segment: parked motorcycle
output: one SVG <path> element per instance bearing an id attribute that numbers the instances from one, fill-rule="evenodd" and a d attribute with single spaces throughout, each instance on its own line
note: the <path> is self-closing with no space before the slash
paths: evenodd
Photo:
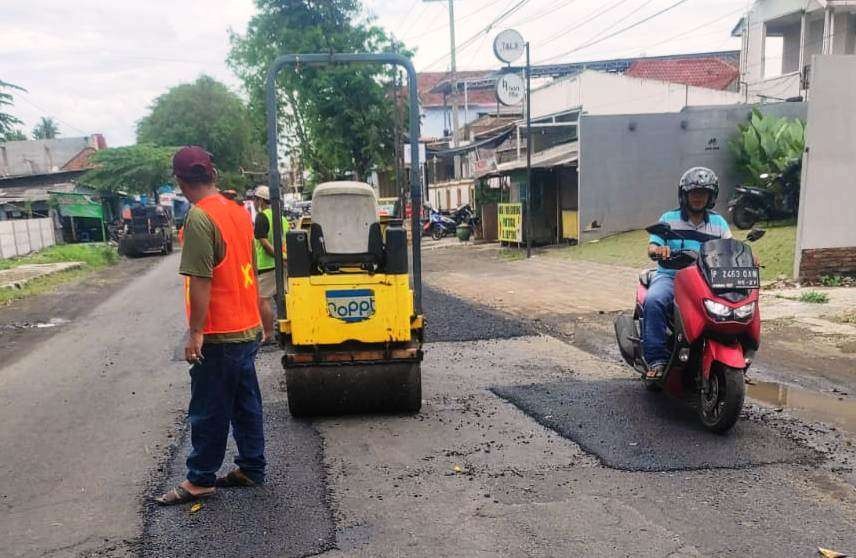
<path id="1" fill-rule="evenodd" d="M 437 210 L 431 209 L 428 220 L 423 224 L 423 232 L 426 236 L 429 235 L 435 240 L 439 240 L 446 236 L 454 236 L 459 222 L 453 217 L 444 215 Z"/>
<path id="2" fill-rule="evenodd" d="M 733 197 L 729 202 L 729 211 L 732 216 L 733 223 L 740 229 L 746 230 L 751 228 L 759 221 L 766 221 L 792 218 L 796 217 L 799 207 L 799 200 L 801 161 L 795 161 L 782 174 L 762 174 L 759 178 L 767 183 L 765 187 L 737 186 Z"/>
<path id="3" fill-rule="evenodd" d="M 446 236 L 455 236 L 458 226 L 464 224 L 470 226 L 472 231 L 476 231 L 480 224 L 480 220 L 469 204 L 464 204 L 451 212 L 448 216 L 443 214 L 436 210 L 429 208 L 429 217 L 423 225 L 423 235 L 429 235 L 435 240 L 439 240 Z"/>
<path id="4" fill-rule="evenodd" d="M 650 391 L 665 391 L 672 396 L 697 404 L 698 414 L 704 426 L 712 432 L 726 433 L 738 420 L 743 404 L 745 391 L 744 376 L 760 344 L 760 327 L 759 298 L 760 274 L 749 245 L 736 239 L 717 239 L 705 242 L 699 251 L 679 250 L 660 262 L 664 268 L 679 270 L 675 278 L 674 316 L 670 323 L 668 338 L 672 354 L 661 379 L 651 381 L 645 378 L 647 367 L 643 359 L 642 342 L 645 297 L 657 270 L 649 270 L 640 275 L 634 314 L 620 314 L 613 323 L 621 354 L 627 363 L 643 376 L 645 387 Z M 666 240 L 683 239 L 681 231 L 673 231 L 667 223 L 659 223 L 646 229 Z M 763 230 L 755 229 L 748 234 L 748 241 L 755 242 L 765 234 Z"/>

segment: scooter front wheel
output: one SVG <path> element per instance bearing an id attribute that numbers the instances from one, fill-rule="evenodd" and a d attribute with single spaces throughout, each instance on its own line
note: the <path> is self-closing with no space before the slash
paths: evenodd
<path id="1" fill-rule="evenodd" d="M 711 372 L 708 391 L 699 395 L 699 415 L 702 422 L 707 429 L 715 433 L 725 433 L 732 428 L 739 418 L 744 403 L 745 391 L 744 370 L 718 365 Z"/>
<path id="2" fill-rule="evenodd" d="M 444 231 L 442 226 L 440 225 L 436 225 L 432 230 L 432 235 L 431 235 L 433 240 L 437 241 L 443 238 L 444 234 Z"/>

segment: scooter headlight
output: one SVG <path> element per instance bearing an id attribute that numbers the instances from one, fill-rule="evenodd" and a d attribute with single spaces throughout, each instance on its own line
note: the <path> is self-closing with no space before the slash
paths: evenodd
<path id="1" fill-rule="evenodd" d="M 739 307 L 734 310 L 734 315 L 736 319 L 741 320 L 748 320 L 754 315 L 756 306 L 754 302 Z"/>
<path id="2" fill-rule="evenodd" d="M 725 305 L 709 299 L 705 299 L 704 304 L 709 314 L 716 318 L 722 319 L 726 319 L 732 317 L 732 309 Z"/>

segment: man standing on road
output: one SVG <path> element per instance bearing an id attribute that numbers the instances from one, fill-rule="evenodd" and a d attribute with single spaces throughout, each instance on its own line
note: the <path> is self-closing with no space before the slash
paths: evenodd
<path id="1" fill-rule="evenodd" d="M 173 171 L 182 192 L 193 205 L 186 217 L 180 273 L 185 276 L 185 297 L 189 329 L 184 358 L 191 364 L 191 399 L 188 412 L 191 431 L 192 450 L 187 460 L 187 479 L 155 500 L 162 505 L 172 505 L 210 496 L 217 486 L 253 486 L 264 482 L 265 466 L 261 395 L 254 365 L 260 331 L 259 299 L 253 263 L 252 227 L 244 209 L 220 194 L 214 182 L 216 173 L 209 153 L 197 146 L 187 146 L 178 151 L 173 160 Z M 230 424 L 237 447 L 236 468 L 225 477 L 215 477 L 224 459 Z"/>
<path id="2" fill-rule="evenodd" d="M 273 241 L 273 215 L 270 205 L 270 192 L 267 186 L 261 185 L 254 190 L 254 200 L 257 213 L 254 225 L 255 254 L 259 280 L 259 289 L 261 300 L 261 318 L 267 344 L 274 340 L 274 311 L 273 300 L 276 295 L 275 260 Z M 288 221 L 281 217 L 283 238 L 282 249 L 283 265 L 286 266 L 285 234 L 289 229 Z M 278 300 L 278 304 L 285 303 Z"/>

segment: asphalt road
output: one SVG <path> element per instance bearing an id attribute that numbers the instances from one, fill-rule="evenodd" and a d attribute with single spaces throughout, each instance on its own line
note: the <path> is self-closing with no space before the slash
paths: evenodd
<path id="1" fill-rule="evenodd" d="M 719 468 L 704 463 L 709 441 L 681 417 L 660 417 L 656 433 L 644 437 L 646 460 L 656 462 L 683 450 L 688 459 L 666 470 L 629 470 L 598 455 L 597 444 L 570 435 L 566 427 L 579 417 L 567 406 L 604 405 L 617 417 L 622 409 L 644 411 L 645 390 L 620 390 L 612 407 L 608 395 L 629 381 L 625 368 L 549 336 L 536 335 L 517 321 L 432 291 L 425 292 L 430 336 L 423 368 L 423 411 L 417 416 L 329 418 L 297 423 L 286 413 L 277 353 L 264 353 L 257 362 L 267 410 L 271 486 L 249 492 L 223 491 L 194 514 L 188 506 L 158 511 L 144 500 L 182 477 L 188 366 L 176 359 L 182 340 L 181 288 L 175 256 L 163 259 L 121 289 L 104 293 L 105 301 L 0 368 L 0 531 L 2 556 L 300 556 L 319 553 L 326 556 L 814 556 L 820 546 L 856 553 L 856 491 L 808 439 L 794 442 L 787 431 L 752 411 L 734 432 L 734 447 L 758 446 L 762 452 L 797 451 L 800 459 L 760 459 L 740 462 L 725 449 L 717 454 Z M 616 426 L 589 413 L 584 419 L 592 432 Z M 604 437 L 614 447 L 622 439 L 605 430 Z M 579 386 L 595 390 L 590 401 Z M 506 390 L 506 400 L 491 390 Z"/>

